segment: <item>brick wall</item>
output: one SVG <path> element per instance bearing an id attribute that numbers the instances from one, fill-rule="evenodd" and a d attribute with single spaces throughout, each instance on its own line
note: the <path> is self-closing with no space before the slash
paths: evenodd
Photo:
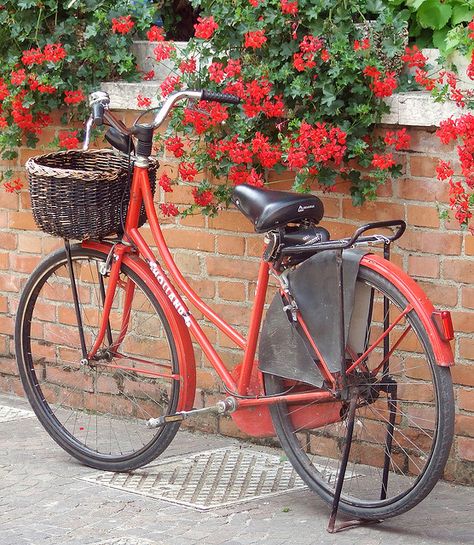
<path id="1" fill-rule="evenodd" d="M 411 128 L 412 148 L 400 157 L 405 172 L 401 179 L 380 189 L 378 201 L 357 209 L 352 206 L 345 183 L 338 184 L 335 191 L 323 196 L 327 216 L 323 224 L 336 237 L 350 234 L 363 221 L 405 218 L 410 228 L 394 249 L 393 259 L 418 280 L 437 306 L 451 310 L 456 332 L 454 346 L 456 365 L 452 370 L 456 397 L 456 437 L 445 477 L 474 484 L 474 286 L 474 236 L 459 230 L 456 223 L 439 219 L 438 203 L 447 203 L 447 188 L 435 180 L 435 167 L 439 157 L 447 158 L 453 155 L 453 149 L 441 146 L 433 131 Z M 238 329 L 245 332 L 254 290 L 259 257 L 262 249 L 262 237 L 254 234 L 251 224 L 236 211 L 227 211 L 214 218 L 195 216 L 165 222 L 164 232 L 178 264 L 200 296 Z M 62 242 L 36 231 L 29 209 L 29 196 L 26 188 L 20 192 L 11 194 L 0 191 L 0 354 L 0 391 L 22 394 L 13 362 L 13 322 L 19 293 L 30 272 L 42 257 Z M 197 405 L 212 403 L 218 388 L 215 374 L 197 348 L 198 382 Z M 241 355 L 224 336 L 204 321 L 205 330 L 227 364 L 232 367 L 240 363 Z M 210 431 L 233 435 L 240 434 L 231 420 L 209 416 L 200 424 Z M 192 202 L 189 189 L 179 186 L 166 196 L 170 202 L 179 204 Z M 15 168 L 19 170 L 26 159 L 39 151 L 22 148 Z M 173 176 L 177 166 L 165 159 L 161 168 Z M 287 189 L 291 182 L 275 179 L 273 188 Z M 52 129 L 48 129 L 48 142 L 54 135 Z M 144 228 L 145 237 L 150 240 L 149 230 Z M 157 200 L 163 199 L 165 195 L 157 195 Z"/>

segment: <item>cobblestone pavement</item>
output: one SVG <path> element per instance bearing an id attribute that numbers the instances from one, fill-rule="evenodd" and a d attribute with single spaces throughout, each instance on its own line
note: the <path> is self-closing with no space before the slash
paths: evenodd
<path id="1" fill-rule="evenodd" d="M 34 417 L 0 421 L 0 545 L 251 545 L 255 544 L 276 545 L 354 544 L 373 545 L 387 543 L 391 545 L 474 544 L 473 489 L 440 483 L 423 503 L 406 514 L 378 525 L 358 528 L 331 536 L 326 532 L 328 509 L 318 497 L 305 489 L 233 506 L 202 512 L 193 509 L 83 481 L 83 477 L 97 473 L 92 469 L 79 465 L 52 441 Z M 166 457 L 218 448 L 239 443 L 227 438 L 180 432 L 166 453 Z M 0 396 L 0 405 L 28 409 L 28 404 L 17 398 Z"/>

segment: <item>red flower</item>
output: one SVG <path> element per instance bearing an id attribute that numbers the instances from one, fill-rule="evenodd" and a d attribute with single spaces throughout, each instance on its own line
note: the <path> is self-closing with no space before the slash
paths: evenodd
<path id="1" fill-rule="evenodd" d="M 174 217 L 178 215 L 179 211 L 175 204 L 171 204 L 173 203 L 167 204 L 163 203 L 159 205 L 159 207 L 164 216 L 170 217 Z"/>
<path id="2" fill-rule="evenodd" d="M 395 161 L 394 161 L 392 153 L 390 153 L 383 155 L 375 154 L 375 152 L 371 163 L 375 168 L 377 168 L 383 170 L 387 169 L 394 165 L 395 165 Z"/>
<path id="3" fill-rule="evenodd" d="M 0 128 L 6 128 L 8 125 L 8 123 L 6 119 L 2 116 L 0 116 Z"/>
<path id="4" fill-rule="evenodd" d="M 9 95 L 9 90 L 7 85 L 1 77 L 0 79 L 0 101 L 2 101 L 6 99 Z"/>
<path id="5" fill-rule="evenodd" d="M 178 169 L 179 174 L 181 178 L 185 181 L 194 181 L 195 176 L 198 174 L 198 170 L 195 168 L 195 164 L 190 162 L 186 163 L 187 162 L 183 162 L 179 164 Z"/>
<path id="6" fill-rule="evenodd" d="M 400 150 L 407 149 L 410 143 L 411 137 L 407 132 L 406 128 L 404 128 L 396 132 L 388 131 L 385 136 L 384 140 L 387 145 L 394 145 L 396 150 Z"/>
<path id="7" fill-rule="evenodd" d="M 249 174 L 247 180 L 246 184 L 247 183 L 250 185 L 257 187 L 263 187 L 264 185 L 262 174 L 258 173 L 255 169 L 252 169 Z"/>
<path id="8" fill-rule="evenodd" d="M 159 42 L 153 51 L 156 61 L 162 61 L 170 58 L 172 52 L 176 50 L 173 44 L 169 42 Z"/>
<path id="9" fill-rule="evenodd" d="M 18 178 L 15 179 L 10 181 L 4 184 L 4 188 L 8 193 L 12 193 L 19 190 L 23 187 L 23 185 L 22 181 Z"/>
<path id="10" fill-rule="evenodd" d="M 164 174 L 160 177 L 160 178 L 158 182 L 160 187 L 166 192 L 172 192 L 173 190 L 171 186 L 171 179 L 168 175 Z"/>
<path id="11" fill-rule="evenodd" d="M 200 17 L 199 16 L 198 21 L 194 26 L 195 30 L 195 37 L 208 40 L 212 37 L 214 33 L 219 27 L 212 16 L 204 18 Z"/>
<path id="12" fill-rule="evenodd" d="M 260 0 L 249 0 L 249 3 L 254 7 L 258 7 L 260 3 Z"/>
<path id="13" fill-rule="evenodd" d="M 405 48 L 405 54 L 400 58 L 411 68 L 416 67 L 420 68 L 424 68 L 428 59 L 422 53 L 415 44 L 412 48 L 408 47 Z"/>
<path id="14" fill-rule="evenodd" d="M 288 14 L 293 16 L 297 15 L 298 11 L 298 2 L 296 1 L 290 2 L 287 0 L 280 0 L 280 4 L 281 10 L 283 14 Z"/>
<path id="15" fill-rule="evenodd" d="M 148 81 L 153 80 L 155 76 L 155 74 L 154 70 L 151 70 L 143 74 L 143 80 Z"/>
<path id="16" fill-rule="evenodd" d="M 67 54 L 63 47 L 61 43 L 55 43 L 51 44 L 47 44 L 44 48 L 44 55 L 45 61 L 51 62 L 55 63 L 60 61 L 65 58 Z"/>
<path id="17" fill-rule="evenodd" d="M 138 94 L 137 99 L 137 106 L 140 108 L 149 108 L 151 105 L 151 98 L 145 97 L 140 94 Z"/>
<path id="18" fill-rule="evenodd" d="M 26 74 L 24 69 L 19 70 L 15 72 L 14 70 L 11 74 L 11 84 L 16 86 L 20 85 L 24 82 L 26 78 Z"/>
<path id="19" fill-rule="evenodd" d="M 381 73 L 376 67 L 372 66 L 368 65 L 370 66 L 366 66 L 363 70 L 363 74 L 367 76 L 375 79 L 376 78 L 380 78 L 381 74 Z"/>
<path id="20" fill-rule="evenodd" d="M 164 41 L 165 39 L 164 32 L 163 28 L 158 27 L 153 25 L 147 33 L 147 39 L 152 42 L 157 42 Z"/>
<path id="21" fill-rule="evenodd" d="M 178 76 L 170 75 L 161 83 L 160 87 L 162 92 L 162 96 L 165 97 L 169 95 L 170 93 L 174 91 L 181 86 L 181 78 Z"/>
<path id="22" fill-rule="evenodd" d="M 436 131 L 436 135 L 439 137 L 443 144 L 448 144 L 452 140 L 457 140 L 458 135 L 457 131 L 456 124 L 452 119 L 448 119 L 440 122 L 440 128 Z"/>
<path id="23" fill-rule="evenodd" d="M 436 168 L 436 171 L 438 180 L 442 181 L 452 177 L 454 173 L 454 170 L 453 170 L 450 162 L 445 162 L 447 161 L 440 160 Z"/>
<path id="24" fill-rule="evenodd" d="M 252 31 L 245 34 L 245 42 L 244 44 L 246 48 L 251 48 L 258 49 L 262 47 L 265 43 L 267 39 L 265 35 L 265 30 L 255 30 L 257 31 Z"/>
<path id="25" fill-rule="evenodd" d="M 196 61 L 193 57 L 192 59 L 182 61 L 179 66 L 179 70 L 183 73 L 193 73 L 196 71 L 197 65 Z"/>
<path id="26" fill-rule="evenodd" d="M 135 24 L 131 19 L 131 15 L 121 16 L 118 18 L 112 18 L 112 33 L 118 33 L 123 35 L 127 34 L 132 30 Z"/>
<path id="27" fill-rule="evenodd" d="M 354 40 L 354 42 L 353 47 L 354 51 L 362 50 L 366 50 L 370 48 L 370 41 L 368 38 L 364 38 L 362 41 L 356 40 Z"/>
<path id="28" fill-rule="evenodd" d="M 472 39 L 474 39 L 474 17 L 470 23 L 469 23 L 467 27 L 471 32 L 469 32 L 468 37 Z"/>
<path id="29" fill-rule="evenodd" d="M 239 75 L 240 75 L 242 67 L 241 64 L 240 60 L 236 59 L 230 59 L 227 64 L 225 71 L 227 77 L 235 77 Z"/>
<path id="30" fill-rule="evenodd" d="M 45 84 L 39 84 L 37 88 L 40 93 L 49 94 L 53 94 L 58 90 L 53 86 Z"/>
<path id="31" fill-rule="evenodd" d="M 184 152 L 184 144 L 181 139 L 177 136 L 173 137 L 169 137 L 165 142 L 165 145 L 166 149 L 174 154 L 174 156 L 178 158 L 182 156 Z"/>
<path id="32" fill-rule="evenodd" d="M 428 77 L 426 70 L 421 69 L 417 68 L 415 75 L 415 81 L 422 86 L 428 91 L 432 91 L 434 89 L 436 82 L 433 78 Z"/>
<path id="33" fill-rule="evenodd" d="M 213 194 L 212 191 L 208 190 L 201 191 L 196 187 L 192 188 L 192 193 L 195 203 L 200 206 L 205 207 L 212 203 L 213 198 Z"/>
<path id="34" fill-rule="evenodd" d="M 24 65 L 29 66 L 36 64 L 40 64 L 44 62 L 45 58 L 40 48 L 31 48 L 33 49 L 23 51 L 22 56 L 22 61 Z"/>
<path id="35" fill-rule="evenodd" d="M 70 91 L 66 91 L 64 92 L 65 96 L 64 101 L 67 104 L 76 104 L 80 103 L 85 100 L 85 96 L 82 91 L 83 90 L 78 89 L 80 90 Z"/>
<path id="36" fill-rule="evenodd" d="M 321 52 L 321 58 L 323 62 L 325 62 L 329 61 L 330 57 L 330 55 L 327 49 L 323 49 Z"/>
<path id="37" fill-rule="evenodd" d="M 65 131 L 59 133 L 59 147 L 69 149 L 74 149 L 79 147 L 79 141 L 77 137 L 78 130 L 69 132 Z"/>
<path id="38" fill-rule="evenodd" d="M 318 37 L 311 35 L 305 35 L 299 46 L 301 51 L 304 53 L 314 53 L 321 50 L 323 48 L 323 44 L 322 40 Z"/>
<path id="39" fill-rule="evenodd" d="M 209 78 L 211 81 L 215 81 L 217 83 L 221 83 L 225 78 L 225 73 L 223 68 L 223 64 L 218 62 L 214 62 L 209 65 L 208 70 L 209 74 Z"/>
<path id="40" fill-rule="evenodd" d="M 472 80 L 474 80 L 474 50 L 471 57 L 471 60 L 466 71 L 467 76 Z"/>

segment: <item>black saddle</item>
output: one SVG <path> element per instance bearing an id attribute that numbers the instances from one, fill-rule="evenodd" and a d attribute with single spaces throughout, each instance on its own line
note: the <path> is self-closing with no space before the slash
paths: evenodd
<path id="1" fill-rule="evenodd" d="M 311 220 L 315 223 L 319 222 L 324 214 L 324 208 L 320 199 L 313 195 L 263 189 L 241 183 L 234 188 L 231 199 L 237 207 L 253 224 L 256 232 L 262 233 L 289 223 L 296 223 L 306 220 Z"/>

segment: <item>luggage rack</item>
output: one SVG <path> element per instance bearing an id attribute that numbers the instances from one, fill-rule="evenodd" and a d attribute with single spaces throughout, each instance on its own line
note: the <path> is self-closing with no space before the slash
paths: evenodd
<path id="1" fill-rule="evenodd" d="M 358 228 L 351 237 L 335 240 L 329 240 L 305 246 L 286 246 L 281 249 L 281 257 L 290 256 L 296 254 L 300 256 L 304 255 L 308 257 L 316 253 L 327 250 L 343 250 L 358 245 L 380 244 L 389 245 L 402 236 L 406 229 L 406 223 L 402 220 L 388 220 L 390 221 L 373 222 L 365 224 Z M 397 228 L 391 235 L 375 234 L 367 236 L 361 236 L 366 232 L 373 229 L 382 228 L 392 228 Z"/>

